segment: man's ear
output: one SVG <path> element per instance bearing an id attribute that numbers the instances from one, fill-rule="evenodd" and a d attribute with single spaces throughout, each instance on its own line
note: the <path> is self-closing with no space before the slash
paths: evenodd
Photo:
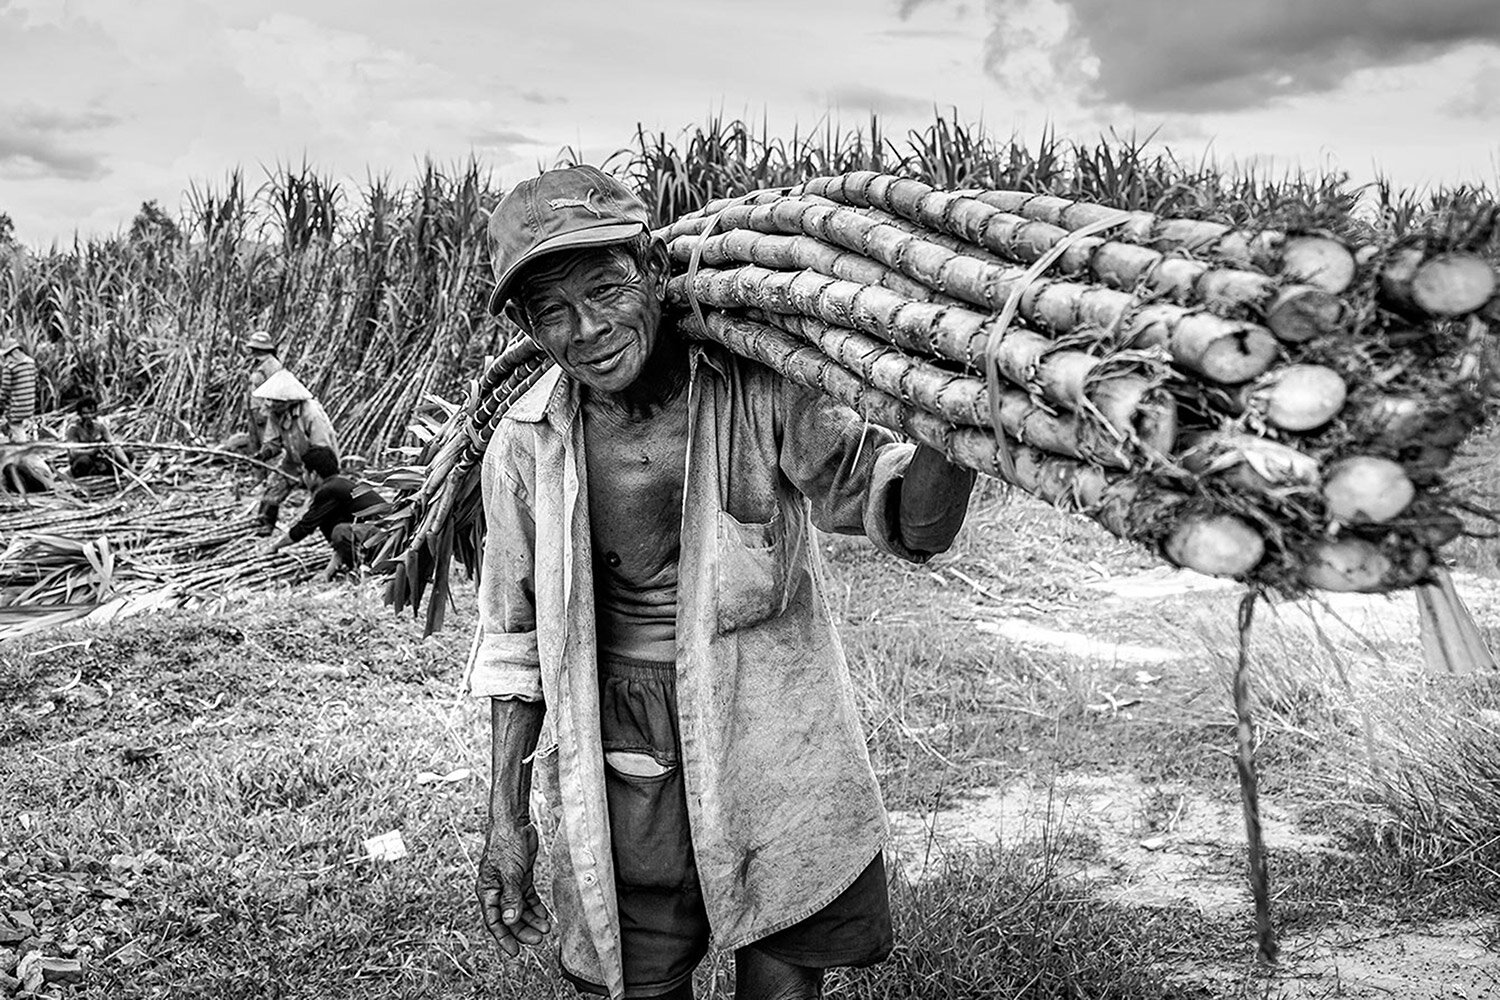
<path id="1" fill-rule="evenodd" d="M 529 336 L 531 332 L 530 324 L 523 310 L 517 303 L 513 296 L 502 305 L 502 312 L 509 321 Z"/>

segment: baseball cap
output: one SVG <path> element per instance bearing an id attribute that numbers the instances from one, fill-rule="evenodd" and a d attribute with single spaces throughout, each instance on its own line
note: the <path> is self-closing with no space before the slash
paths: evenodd
<path id="1" fill-rule="evenodd" d="M 644 203 L 619 181 L 593 166 L 582 165 L 551 170 L 517 184 L 502 200 L 490 216 L 487 232 L 493 243 L 493 264 L 497 282 L 489 300 L 489 312 L 497 314 L 509 297 L 515 277 L 523 266 L 541 256 L 563 250 L 617 243 L 632 239 L 649 228 L 649 213 Z"/>

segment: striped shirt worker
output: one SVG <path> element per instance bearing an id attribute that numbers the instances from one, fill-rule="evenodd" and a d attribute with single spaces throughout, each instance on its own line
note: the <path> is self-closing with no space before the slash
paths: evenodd
<path id="1" fill-rule="evenodd" d="M 21 349 L 17 341 L 0 342 L 0 421 L 8 430 L 19 431 L 36 416 L 38 375 L 35 361 Z"/>

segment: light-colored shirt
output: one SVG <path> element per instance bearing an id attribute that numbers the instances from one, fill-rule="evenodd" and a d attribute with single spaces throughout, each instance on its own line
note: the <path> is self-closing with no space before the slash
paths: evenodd
<path id="1" fill-rule="evenodd" d="M 827 905 L 861 873 L 887 840 L 887 821 L 868 756 L 844 655 L 823 591 L 823 570 L 810 523 L 826 531 L 866 534 L 882 549 L 917 562 L 924 557 L 903 547 L 895 519 L 899 482 L 914 450 L 822 394 L 712 346 L 693 347 L 689 380 L 689 420 L 678 576 L 676 651 L 680 733 L 693 848 L 712 933 L 719 947 L 735 949 L 799 921 Z M 480 588 L 480 633 L 465 681 L 471 695 L 543 701 L 547 719 L 533 770 L 541 824 L 552 836 L 553 902 L 565 968 L 621 996 L 623 981 L 598 711 L 595 609 L 587 478 L 577 385 L 554 368 L 510 409 L 486 449 L 481 476 L 487 527 Z"/>
<path id="2" fill-rule="evenodd" d="M 273 413 L 267 425 L 265 442 L 279 442 L 283 448 L 283 463 L 290 466 L 301 467 L 303 452 L 310 446 L 319 445 L 329 447 L 338 455 L 339 448 L 335 431 L 330 419 L 317 399 L 308 399 L 294 405 L 279 417 Z"/>

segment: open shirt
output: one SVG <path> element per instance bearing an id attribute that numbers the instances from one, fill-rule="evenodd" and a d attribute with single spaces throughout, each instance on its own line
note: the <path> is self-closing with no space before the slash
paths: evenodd
<path id="1" fill-rule="evenodd" d="M 680 734 L 692 843 L 712 934 L 722 948 L 735 949 L 812 915 L 848 887 L 885 844 L 888 830 L 841 645 L 823 591 L 823 570 L 809 523 L 829 532 L 864 534 L 883 550 L 916 562 L 926 557 L 903 546 L 897 524 L 900 479 L 914 450 L 820 392 L 796 385 L 762 366 L 712 346 L 690 347 L 689 426 L 682 515 L 676 638 Z M 543 828 L 552 834 L 553 894 L 563 965 L 576 977 L 605 985 L 615 997 L 624 990 L 600 733 L 591 541 L 579 388 L 555 368 L 511 406 L 483 456 L 482 485 L 487 528 L 480 587 L 480 631 L 465 681 L 472 696 L 542 700 L 548 712 L 533 772 Z"/>

